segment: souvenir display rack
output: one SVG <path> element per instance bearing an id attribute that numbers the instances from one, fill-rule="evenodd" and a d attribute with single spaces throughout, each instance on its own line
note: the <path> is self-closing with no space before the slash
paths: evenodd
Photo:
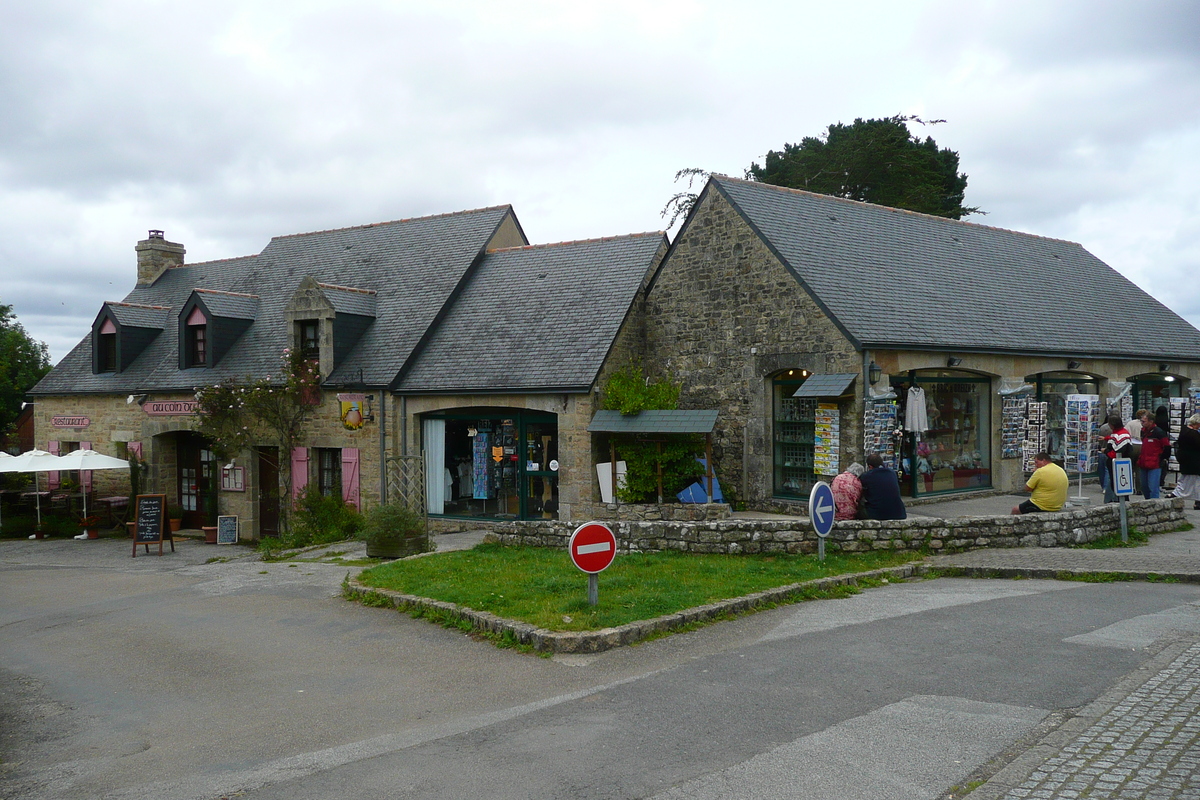
<path id="1" fill-rule="evenodd" d="M 814 398 L 796 398 L 787 396 L 780 398 L 775 423 L 775 455 L 776 487 L 786 493 L 802 496 L 810 490 L 814 482 L 814 420 L 818 401 Z"/>
<path id="2" fill-rule="evenodd" d="M 1029 401 L 1026 419 L 1027 423 L 1026 436 L 1022 443 L 1023 471 L 1031 474 L 1035 470 L 1034 458 L 1038 452 L 1046 451 L 1047 445 L 1046 423 L 1048 403 L 1043 401 Z"/>
<path id="3" fill-rule="evenodd" d="M 895 432 L 898 427 L 898 403 L 894 400 L 876 400 L 867 404 L 864 414 L 864 454 L 878 453 L 885 462 L 898 470 L 899 464 L 899 456 L 896 444 Z"/>
<path id="4" fill-rule="evenodd" d="M 837 474 L 840 460 L 840 419 L 837 404 L 821 403 L 815 409 L 814 420 L 813 471 L 815 475 L 826 476 L 833 476 Z"/>
<path id="5" fill-rule="evenodd" d="M 1004 396 L 1002 408 L 1002 443 L 1001 457 L 1005 459 L 1020 458 L 1022 454 L 1022 444 L 1026 437 L 1029 397 L 1025 395 Z"/>
<path id="6" fill-rule="evenodd" d="M 1172 443 L 1176 440 L 1188 416 L 1188 409 L 1195 397 L 1191 398 L 1182 397 L 1170 398 L 1169 412 L 1169 424 Z M 1175 448 L 1173 447 L 1167 470 L 1178 472 L 1179 466 L 1175 453 Z"/>
<path id="7" fill-rule="evenodd" d="M 1067 472 L 1075 472 L 1079 474 L 1089 474 L 1097 471 L 1097 446 L 1099 425 L 1100 399 L 1098 395 L 1073 394 L 1066 397 L 1066 425 L 1064 467 Z"/>

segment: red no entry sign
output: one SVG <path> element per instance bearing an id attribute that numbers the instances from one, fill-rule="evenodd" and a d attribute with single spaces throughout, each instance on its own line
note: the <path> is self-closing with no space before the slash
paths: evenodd
<path id="1" fill-rule="evenodd" d="M 582 571 L 592 574 L 602 571 L 612 564 L 616 551 L 616 537 L 606 525 L 596 522 L 590 522 L 582 525 L 574 531 L 569 541 L 569 550 L 572 561 Z"/>

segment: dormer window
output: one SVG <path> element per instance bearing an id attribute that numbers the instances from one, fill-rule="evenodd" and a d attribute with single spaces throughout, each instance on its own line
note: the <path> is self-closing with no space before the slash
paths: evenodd
<path id="1" fill-rule="evenodd" d="M 306 359 L 320 359 L 320 320 L 303 320 L 296 323 L 297 327 L 297 333 L 298 345 L 301 356 Z"/>
<path id="2" fill-rule="evenodd" d="M 208 365 L 208 348 L 207 319 L 199 307 L 195 307 L 187 319 L 187 341 L 186 345 L 188 361 L 187 366 L 192 367 L 202 367 Z"/>
<path id="3" fill-rule="evenodd" d="M 97 348 L 97 373 L 117 372 L 117 330 L 112 320 L 105 320 L 98 337 Z"/>

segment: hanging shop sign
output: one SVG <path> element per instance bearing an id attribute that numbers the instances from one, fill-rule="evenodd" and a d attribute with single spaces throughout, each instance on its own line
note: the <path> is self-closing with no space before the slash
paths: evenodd
<path id="1" fill-rule="evenodd" d="M 51 418 L 51 426 L 57 428 L 87 428 L 90 424 L 90 418 L 83 416 L 57 415 Z"/>
<path id="2" fill-rule="evenodd" d="M 165 416 L 188 415 L 194 414 L 199 404 L 197 400 L 180 400 L 178 401 L 149 401 L 143 404 L 142 408 L 149 416 Z"/>
<path id="3" fill-rule="evenodd" d="M 359 430 L 370 416 L 370 410 L 367 404 L 368 400 L 365 394 L 359 393 L 340 393 L 336 395 L 340 408 L 340 418 L 346 430 Z"/>

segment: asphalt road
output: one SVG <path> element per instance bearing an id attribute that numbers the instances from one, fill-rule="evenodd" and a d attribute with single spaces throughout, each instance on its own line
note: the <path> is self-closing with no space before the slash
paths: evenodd
<path id="1" fill-rule="evenodd" d="M 335 596 L 347 568 L 321 564 L 202 563 L 215 549 L 187 541 L 173 555 L 132 558 L 122 542 L 0 542 L 0 798 L 250 798 L 747 798 L 937 798 L 984 763 L 1068 710 L 1082 707 L 1147 659 L 1161 637 L 1177 630 L 1200 631 L 1200 586 L 1169 584 L 945 579 L 890 585 L 852 598 L 786 607 L 597 656 L 544 659 L 506 651 L 398 613 L 348 604 Z"/>

